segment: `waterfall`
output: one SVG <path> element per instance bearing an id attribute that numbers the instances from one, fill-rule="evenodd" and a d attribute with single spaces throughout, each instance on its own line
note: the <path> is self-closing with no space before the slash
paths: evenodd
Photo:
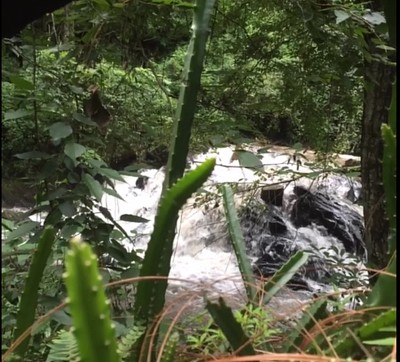
<path id="1" fill-rule="evenodd" d="M 295 278 L 301 289 L 312 291 L 332 291 L 329 279 L 340 268 L 333 265 L 339 260 L 342 265 L 355 265 L 354 278 L 367 278 L 362 268 L 365 257 L 359 249 L 362 245 L 362 210 L 354 201 L 359 197 L 361 186 L 359 182 L 345 176 L 325 173 L 316 178 L 316 169 L 304 162 L 300 164 L 290 153 L 279 150 L 268 150 L 258 155 L 264 167 L 262 172 L 256 172 L 250 169 L 241 167 L 234 153 L 234 146 L 214 149 L 194 157 L 190 164 L 191 170 L 207 158 L 216 157 L 217 163 L 214 172 L 199 194 L 193 196 L 182 210 L 178 223 L 170 276 L 195 281 L 200 285 L 214 286 L 217 291 L 225 293 L 243 293 L 243 287 L 235 257 L 229 243 L 225 218 L 217 186 L 226 182 L 235 186 L 235 199 L 249 256 L 256 270 L 266 276 L 272 275 L 297 249 L 314 253 L 306 267 L 312 267 L 311 271 L 306 268 Z M 134 245 L 127 243 L 125 247 L 144 250 L 151 234 L 165 171 L 161 170 L 143 170 L 141 174 L 143 178 L 125 177 L 126 183 L 117 182 L 116 189 L 125 202 L 106 194 L 102 202 L 117 220 L 123 214 L 132 214 L 148 219 L 148 223 L 138 224 L 120 221 L 124 228 L 135 235 Z M 271 184 L 280 184 L 284 187 L 282 206 L 267 205 L 260 199 L 260 189 Z M 308 211 L 306 201 L 301 204 L 298 195 L 302 190 L 310 191 L 322 205 L 323 221 L 313 214 L 312 210 Z M 297 217 L 294 208 L 302 209 L 303 219 Z M 251 145 L 246 148 L 257 153 L 257 146 Z M 341 270 L 342 275 L 348 275 L 348 270 Z"/>

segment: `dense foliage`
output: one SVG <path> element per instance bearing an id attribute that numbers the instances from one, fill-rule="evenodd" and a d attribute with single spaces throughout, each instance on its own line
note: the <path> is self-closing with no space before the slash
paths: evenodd
<path id="1" fill-rule="evenodd" d="M 82 103 L 90 83 L 100 87 L 105 105 L 113 115 L 114 122 L 106 137 L 92 140 L 90 144 L 98 154 L 113 165 L 126 166 L 129 162 L 151 160 L 159 164 L 164 163 L 180 82 L 180 66 L 185 52 L 188 36 L 188 9 L 183 7 L 156 6 L 140 2 L 116 3 L 110 6 L 102 2 L 87 2 L 79 1 L 28 27 L 19 37 L 3 43 L 3 159 L 11 160 L 14 154 L 38 148 L 50 148 L 46 128 L 55 121 L 66 120 L 79 125 L 74 114 L 82 112 Z M 264 4 L 245 3 L 240 6 L 223 0 L 218 5 L 211 29 L 192 146 L 195 151 L 206 148 L 209 142 L 233 141 L 241 137 L 267 136 L 273 140 L 291 144 L 301 142 L 315 149 L 327 152 L 359 152 L 360 140 L 359 135 L 362 106 L 362 63 L 357 36 L 346 36 L 346 24 L 338 23 L 332 13 L 319 12 L 306 2 L 300 6 L 291 2 L 271 1 Z M 21 175 L 16 164 L 7 163 L 4 173 Z"/>

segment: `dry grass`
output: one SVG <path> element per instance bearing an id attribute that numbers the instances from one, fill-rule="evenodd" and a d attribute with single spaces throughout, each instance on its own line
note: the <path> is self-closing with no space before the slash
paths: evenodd
<path id="1" fill-rule="evenodd" d="M 339 313 L 331 313 L 325 318 L 321 320 L 315 320 L 314 326 L 309 330 L 301 330 L 301 342 L 295 347 L 298 353 L 270 353 L 269 351 L 257 350 L 258 354 L 254 356 L 235 356 L 234 353 L 209 355 L 193 352 L 185 343 L 179 344 L 177 362 L 192 361 L 216 362 L 275 361 L 322 361 L 337 362 L 346 361 L 338 356 L 331 342 L 330 334 L 340 327 L 347 326 L 351 329 L 363 322 L 363 317 L 367 314 L 378 310 L 371 308 L 364 308 L 359 310 L 345 310 Z M 169 338 L 175 330 L 183 331 L 186 336 L 199 326 L 193 325 L 186 328 L 184 322 L 190 320 L 190 317 L 199 316 L 204 310 L 204 298 L 213 299 L 218 294 L 215 290 L 215 284 L 224 281 L 219 280 L 209 284 L 200 283 L 196 281 L 168 277 L 170 285 L 179 284 L 180 292 L 169 296 L 164 309 L 148 330 L 147 338 L 150 338 L 150 345 L 155 347 L 155 336 L 154 331 L 158 329 L 163 322 L 168 321 L 168 327 L 159 345 L 156 361 L 161 361 L 165 349 Z M 263 328 L 271 328 L 278 323 L 288 324 L 288 328 L 293 328 L 296 316 L 305 311 L 309 305 L 319 299 L 325 299 L 329 297 L 338 297 L 337 293 L 333 293 L 306 300 L 296 298 L 296 292 L 286 291 L 285 298 L 291 295 L 293 302 L 290 307 L 286 306 L 285 311 L 280 310 L 279 299 L 273 299 L 269 305 L 263 307 L 264 292 L 262 288 L 263 280 L 257 286 L 259 294 L 258 306 L 265 308 L 272 319 L 269 325 Z M 29 336 L 31 332 L 46 323 L 54 313 L 64 308 L 67 303 L 62 303 L 37 319 L 38 320 L 16 340 L 2 356 L 2 362 L 11 355 L 23 340 Z M 142 280 L 154 280 L 167 279 L 160 277 L 137 277 L 112 282 L 107 284 L 107 288 L 112 288 L 135 284 Z M 321 335 L 329 348 L 329 356 L 321 348 L 318 355 L 310 355 L 305 352 L 318 337 L 320 341 Z M 239 293 L 235 295 L 224 295 L 229 305 L 237 309 L 243 307 L 247 299 Z M 285 342 L 287 336 L 283 333 L 272 338 L 270 342 L 280 345 Z M 394 345 L 392 352 L 383 361 L 396 361 L 396 349 Z M 366 289 L 353 289 L 350 293 L 363 293 Z M 147 361 L 151 362 L 149 353 Z"/>

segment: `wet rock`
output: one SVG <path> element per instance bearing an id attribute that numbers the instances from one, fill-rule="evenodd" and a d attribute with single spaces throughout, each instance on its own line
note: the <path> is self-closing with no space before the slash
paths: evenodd
<path id="1" fill-rule="evenodd" d="M 259 255 L 260 246 L 263 242 L 265 237 L 268 241 L 271 236 L 278 236 L 285 235 L 287 231 L 287 227 L 284 220 L 284 216 L 281 209 L 272 205 L 267 206 L 260 203 L 251 203 L 242 209 L 239 214 L 240 214 L 241 225 L 244 238 L 248 245 L 249 252 L 253 255 Z"/>
<path id="2" fill-rule="evenodd" d="M 314 223 L 325 227 L 329 235 L 336 237 L 343 245 L 346 251 L 361 256 L 365 257 L 365 248 L 363 240 L 364 232 L 364 228 L 362 216 L 348 206 L 338 201 L 337 199 L 318 192 L 313 193 L 300 186 L 294 186 L 294 192 L 298 198 L 293 207 L 291 215 L 291 220 L 296 227 L 306 227 Z"/>
<path id="3" fill-rule="evenodd" d="M 144 190 L 145 187 L 147 183 L 149 178 L 146 176 L 139 176 L 136 181 L 136 185 L 135 183 L 136 188 L 143 190 Z"/>
<path id="4" fill-rule="evenodd" d="M 275 185 L 273 186 L 266 186 L 262 188 L 260 197 L 266 204 L 270 204 L 278 206 L 282 206 L 283 204 L 284 187 L 280 185 Z"/>
<path id="5" fill-rule="evenodd" d="M 2 212 L 2 218 L 3 218 L 16 222 L 22 221 L 28 219 L 28 218 L 30 214 L 29 210 L 21 209 L 3 209 Z"/>

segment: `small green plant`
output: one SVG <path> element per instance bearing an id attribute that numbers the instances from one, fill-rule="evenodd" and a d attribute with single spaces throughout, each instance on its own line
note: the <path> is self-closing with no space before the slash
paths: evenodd
<path id="1" fill-rule="evenodd" d="M 252 344 L 255 348 L 258 348 L 265 345 L 271 337 L 277 336 L 279 332 L 277 329 L 270 327 L 272 321 L 271 317 L 264 307 L 249 304 L 242 309 L 234 311 L 233 314 L 236 320 L 242 327 L 247 336 L 251 336 Z M 210 320 L 206 325 L 197 332 L 187 336 L 188 347 L 205 355 L 213 355 L 217 353 L 225 353 L 232 350 L 228 340 L 222 330 L 216 326 L 213 320 Z"/>

